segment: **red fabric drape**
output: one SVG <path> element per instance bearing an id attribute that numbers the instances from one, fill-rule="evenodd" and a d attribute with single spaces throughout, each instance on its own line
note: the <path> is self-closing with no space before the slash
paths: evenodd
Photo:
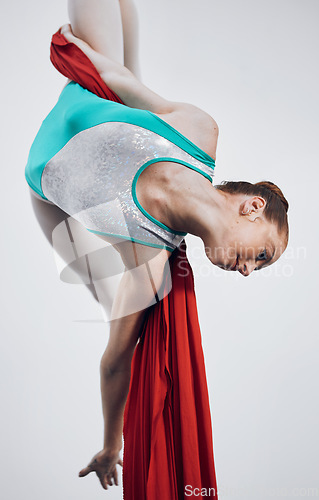
<path id="1" fill-rule="evenodd" d="M 125 410 L 124 439 L 124 468 L 123 472 L 125 499 L 174 500 L 188 498 L 191 491 L 199 492 L 194 488 L 210 488 L 210 498 L 218 498 L 212 494 L 217 491 L 213 454 L 212 431 L 205 369 L 197 311 L 192 270 L 186 255 L 186 244 L 184 239 L 179 248 L 175 250 L 170 258 L 171 282 L 171 292 L 149 310 L 140 341 L 134 353 L 130 390 Z M 167 278 L 166 286 L 169 291 L 170 278 Z"/>
<path id="2" fill-rule="evenodd" d="M 96 69 L 89 59 L 85 55 L 75 44 L 68 42 L 66 38 L 61 34 L 60 29 L 53 35 L 50 50 L 50 59 L 52 63 L 58 71 L 68 78 L 78 83 L 85 88 L 100 97 L 113 101 L 123 103 L 121 99 L 104 83 Z"/>
<path id="3" fill-rule="evenodd" d="M 172 254 L 169 259 L 171 275 L 166 277 L 164 298 L 148 309 L 139 343 L 135 350 L 132 362 L 130 387 L 124 415 L 123 487 L 125 500 L 178 500 L 200 495 L 217 499 L 217 487 L 214 463 L 211 419 L 204 360 L 194 287 L 194 278 L 186 253 L 186 244 L 184 239 L 182 243 Z M 51 61 L 60 72 L 101 97 L 122 102 L 105 84 L 90 61 L 75 45 L 68 42 L 59 31 L 52 37 L 51 52 Z"/>

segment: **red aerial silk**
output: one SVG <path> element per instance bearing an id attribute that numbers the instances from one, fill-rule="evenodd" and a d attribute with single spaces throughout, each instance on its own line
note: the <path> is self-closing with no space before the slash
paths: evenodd
<path id="1" fill-rule="evenodd" d="M 94 66 L 84 53 L 75 45 L 67 41 L 67 39 L 61 34 L 60 29 L 53 35 L 50 50 L 50 59 L 52 63 L 58 71 L 68 78 L 78 83 L 85 88 L 100 97 L 113 101 L 123 103 L 121 99 L 105 84 Z"/>
<path id="2" fill-rule="evenodd" d="M 214 464 L 211 419 L 207 384 L 194 286 L 193 273 L 186 254 L 186 244 L 185 239 L 169 258 L 171 277 L 166 276 L 164 298 L 148 309 L 139 341 L 135 350 L 132 362 L 130 387 L 124 415 L 123 487 L 125 500 L 179 500 L 193 496 L 204 496 L 217 499 L 217 487 Z M 58 31 L 52 38 L 51 51 L 51 61 L 61 73 L 101 97 L 115 101 L 122 102 L 105 84 L 90 61 L 78 47 L 70 42 Z"/>

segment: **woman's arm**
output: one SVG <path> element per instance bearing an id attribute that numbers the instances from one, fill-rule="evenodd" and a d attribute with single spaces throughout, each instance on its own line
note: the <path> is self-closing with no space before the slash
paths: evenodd
<path id="1" fill-rule="evenodd" d="M 151 90 L 143 84 L 135 77 L 131 71 L 121 64 L 110 59 L 100 54 L 90 47 L 87 43 L 73 35 L 69 25 L 63 25 L 61 32 L 69 42 L 73 43 L 79 47 L 82 51 L 91 61 L 97 70 L 103 80 L 121 99 L 126 105 L 135 108 L 148 110 L 160 114 L 170 113 L 176 109 L 176 103 L 166 100 Z"/>
<path id="2" fill-rule="evenodd" d="M 103 449 L 92 458 L 89 464 L 79 472 L 79 476 L 83 477 L 94 471 L 97 475 L 103 488 L 108 490 L 108 486 L 113 484 L 118 485 L 118 475 L 116 467 L 117 464 L 124 466 L 119 454 L 122 447 L 122 440 L 124 411 L 130 384 L 131 370 L 131 362 L 135 347 L 138 340 L 146 311 L 145 309 L 111 321 L 109 342 L 100 362 L 100 374 L 101 394 L 104 423 L 104 436 Z M 123 275 L 116 297 L 122 302 L 121 307 L 124 313 L 123 306 L 132 306 L 130 303 L 136 294 L 137 281 L 133 279 L 131 273 L 127 272 Z"/>
<path id="3" fill-rule="evenodd" d="M 104 421 L 104 438 L 103 449 L 93 457 L 89 465 L 80 471 L 79 476 L 83 477 L 93 471 L 97 474 L 102 486 L 106 489 L 114 482 L 118 485 L 116 464 L 123 465 L 119 455 L 122 445 L 123 421 L 125 406 L 129 389 L 131 370 L 131 363 L 134 352 L 148 308 L 154 301 L 155 292 L 158 292 L 163 280 L 170 269 L 168 261 L 171 252 L 164 250 L 160 250 L 126 241 L 118 245 L 126 270 L 121 280 L 113 305 L 111 315 L 109 340 L 100 362 L 101 395 Z"/>
<path id="4" fill-rule="evenodd" d="M 131 364 L 132 357 L 137 343 L 148 307 L 154 303 L 155 296 L 158 292 L 164 278 L 170 270 L 168 259 L 171 254 L 168 250 L 160 250 L 129 242 L 124 242 L 120 251 L 126 270 L 120 282 L 112 308 L 111 317 L 109 342 L 101 360 L 101 387 L 104 419 L 105 423 L 104 444 L 104 449 L 113 452 L 118 452 L 122 446 L 123 414 L 129 388 Z"/>
<path id="5" fill-rule="evenodd" d="M 122 447 L 123 420 L 124 410 L 129 388 L 131 369 L 131 363 L 137 341 L 140 335 L 146 311 L 147 303 L 136 303 L 136 298 L 148 284 L 138 279 L 134 274 L 127 270 L 124 274 L 120 283 L 113 306 L 112 314 L 117 317 L 110 322 L 110 333 L 108 345 L 101 359 L 100 367 L 101 393 L 104 422 L 104 450 L 108 453 L 118 453 Z M 145 308 L 132 312 L 140 306 Z"/>

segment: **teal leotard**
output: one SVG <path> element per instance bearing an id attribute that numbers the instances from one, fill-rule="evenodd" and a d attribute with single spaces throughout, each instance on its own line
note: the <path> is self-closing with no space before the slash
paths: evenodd
<path id="1" fill-rule="evenodd" d="M 173 250 L 179 245 L 186 233 L 173 230 L 154 218 L 143 209 L 136 196 L 136 184 L 139 176 L 144 169 L 155 162 L 166 161 L 182 164 L 198 172 L 212 182 L 215 163 L 212 158 L 172 127 L 150 111 L 131 108 L 119 103 L 100 98 L 74 82 L 70 82 L 63 90 L 55 106 L 43 122 L 31 147 L 25 171 L 26 180 L 32 189 L 43 198 L 49 200 L 83 224 L 88 230 L 98 234 L 111 235 L 152 246 Z"/>

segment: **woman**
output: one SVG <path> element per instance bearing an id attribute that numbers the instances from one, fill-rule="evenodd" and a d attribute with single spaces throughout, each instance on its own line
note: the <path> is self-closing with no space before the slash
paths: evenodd
<path id="1" fill-rule="evenodd" d="M 72 29 L 66 25 L 62 31 L 65 38 L 79 47 L 89 58 L 105 82 L 125 105 L 102 100 L 71 81 L 64 87 L 58 102 L 44 122 L 32 146 L 26 171 L 26 177 L 31 189 L 36 214 L 48 238 L 56 225 L 70 215 L 92 233 L 112 244 L 119 253 L 126 268 L 113 303 L 109 341 L 101 361 L 101 386 L 105 424 L 104 447 L 78 475 L 83 476 L 95 470 L 104 488 L 109 484 L 118 484 L 116 464 L 122 464 L 119 454 L 122 444 L 123 414 L 130 381 L 130 365 L 147 308 L 161 288 L 170 255 L 188 233 L 199 236 L 204 243 L 206 255 L 213 264 L 225 270 L 238 271 L 244 276 L 276 262 L 286 248 L 288 240 L 287 202 L 279 188 L 270 182 L 252 184 L 244 182 L 230 182 L 214 188 L 212 182 L 218 135 L 218 126 L 211 116 L 191 104 L 167 101 L 143 85 L 137 77 L 135 10 L 130 0 L 69 0 L 69 12 Z"/>

